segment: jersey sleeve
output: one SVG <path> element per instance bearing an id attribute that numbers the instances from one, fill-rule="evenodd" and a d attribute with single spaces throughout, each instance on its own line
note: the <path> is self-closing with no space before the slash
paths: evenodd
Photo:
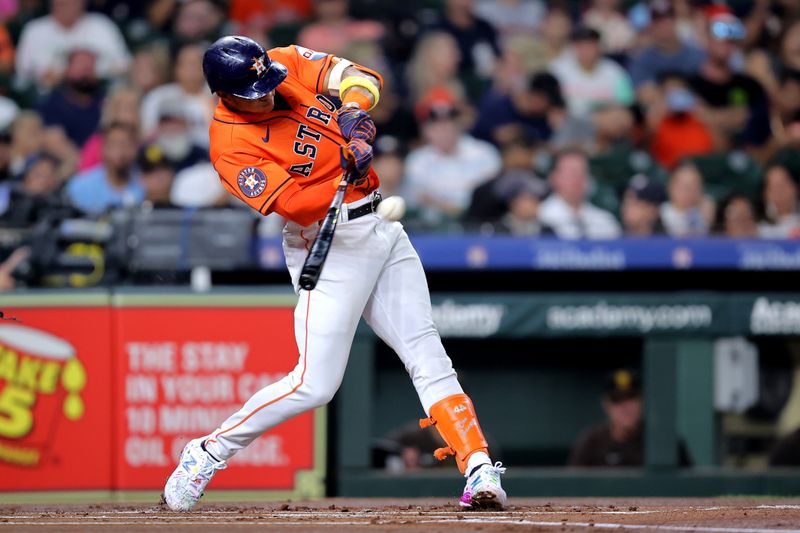
<path id="1" fill-rule="evenodd" d="M 323 94 L 326 74 L 329 68 L 339 62 L 341 58 L 325 53 L 316 51 L 297 45 L 293 45 L 285 47 L 275 48 L 268 51 L 269 58 L 285 65 L 304 86 L 318 94 Z M 375 77 L 378 81 L 379 89 L 383 88 L 383 78 L 378 72 L 353 62 L 353 66 L 362 71 Z"/>
<path id="2" fill-rule="evenodd" d="M 268 51 L 269 58 L 284 64 L 295 77 L 307 88 L 318 94 L 322 93 L 326 74 L 332 62 L 335 58 L 330 54 L 315 51 L 296 45 L 291 45 L 286 47 L 274 48 Z"/>
<path id="3" fill-rule="evenodd" d="M 268 214 L 273 203 L 278 195 L 283 191 L 294 181 L 285 170 L 273 162 L 253 157 L 252 155 L 235 153 L 221 155 L 214 163 L 214 167 L 219 175 L 223 185 L 231 194 L 262 214 Z"/>

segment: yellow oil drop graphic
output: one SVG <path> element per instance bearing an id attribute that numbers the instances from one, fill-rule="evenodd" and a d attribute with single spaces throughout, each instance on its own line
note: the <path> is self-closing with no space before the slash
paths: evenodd
<path id="1" fill-rule="evenodd" d="M 80 419 L 83 415 L 85 411 L 85 406 L 81 397 L 77 394 L 69 394 L 64 401 L 63 408 L 64 415 L 70 420 L 74 421 Z"/>
<path id="2" fill-rule="evenodd" d="M 61 378 L 62 384 L 68 393 L 63 405 L 63 411 L 65 416 L 72 421 L 80 419 L 83 415 L 85 411 L 85 405 L 79 393 L 85 386 L 87 378 L 85 369 L 80 361 L 75 358 L 71 358 L 64 366 Z"/>
<path id="3" fill-rule="evenodd" d="M 78 393 L 85 387 L 86 381 L 86 372 L 81 362 L 75 358 L 71 358 L 64 366 L 62 374 L 62 383 L 67 392 L 72 393 Z"/>

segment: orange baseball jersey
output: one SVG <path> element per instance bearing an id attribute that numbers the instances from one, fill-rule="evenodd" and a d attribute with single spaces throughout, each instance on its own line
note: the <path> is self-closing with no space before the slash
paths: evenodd
<path id="1" fill-rule="evenodd" d="M 275 105 L 272 111 L 263 115 L 240 114 L 230 110 L 221 101 L 217 106 L 210 130 L 210 154 L 212 162 L 227 190 L 264 215 L 274 210 L 276 199 L 294 184 L 305 192 L 315 191 L 312 196 L 322 208 L 319 218 L 323 217 L 342 175 L 340 149 L 346 142 L 340 133 L 336 119 L 336 106 L 330 98 L 322 94 L 326 74 L 332 63 L 338 60 L 333 56 L 294 45 L 268 50 L 268 57 L 283 64 L 288 70 L 288 76 L 275 90 Z M 379 181 L 374 171 L 370 169 L 369 179 L 363 185 L 348 192 L 345 201 L 350 202 L 361 198 L 378 187 Z M 308 223 L 309 213 L 284 212 L 280 214 L 302 224 Z"/>

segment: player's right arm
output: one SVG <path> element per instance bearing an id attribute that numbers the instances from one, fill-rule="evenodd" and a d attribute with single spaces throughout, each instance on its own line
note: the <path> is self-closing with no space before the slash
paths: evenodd
<path id="1" fill-rule="evenodd" d="M 368 113 L 378 104 L 384 81 L 378 72 L 340 57 L 310 50 L 296 45 L 269 50 L 270 57 L 285 64 L 301 83 L 317 93 L 337 97 L 341 100 L 342 106 L 337 114 L 337 120 L 342 134 L 346 140 L 361 139 L 369 143 L 373 143 L 376 133 L 374 124 Z"/>
<path id="2" fill-rule="evenodd" d="M 373 121 L 368 112 L 372 110 L 379 102 L 383 81 L 378 73 L 342 58 L 334 58 L 326 75 L 323 89 L 329 94 L 340 98 L 342 105 L 337 114 L 337 122 L 343 136 L 349 141 L 360 139 L 370 144 L 374 142 L 376 134 L 376 129 Z"/>
<path id="3" fill-rule="evenodd" d="M 270 49 L 268 53 L 270 58 L 278 61 L 287 66 L 302 84 L 316 93 L 338 97 L 346 104 L 349 92 L 355 95 L 360 93 L 364 96 L 363 109 L 368 111 L 378 103 L 380 91 L 383 85 L 383 79 L 378 72 L 343 58 L 322 52 L 315 51 L 296 45 Z"/>

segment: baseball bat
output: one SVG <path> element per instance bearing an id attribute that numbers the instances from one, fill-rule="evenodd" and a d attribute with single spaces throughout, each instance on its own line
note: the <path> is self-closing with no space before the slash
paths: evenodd
<path id="1" fill-rule="evenodd" d="M 308 291 L 313 290 L 316 286 L 331 246 L 332 241 L 347 188 L 356 179 L 356 172 L 349 167 L 344 173 L 335 193 L 325 218 L 306 258 L 300 275 L 299 284 L 301 288 Z"/>

